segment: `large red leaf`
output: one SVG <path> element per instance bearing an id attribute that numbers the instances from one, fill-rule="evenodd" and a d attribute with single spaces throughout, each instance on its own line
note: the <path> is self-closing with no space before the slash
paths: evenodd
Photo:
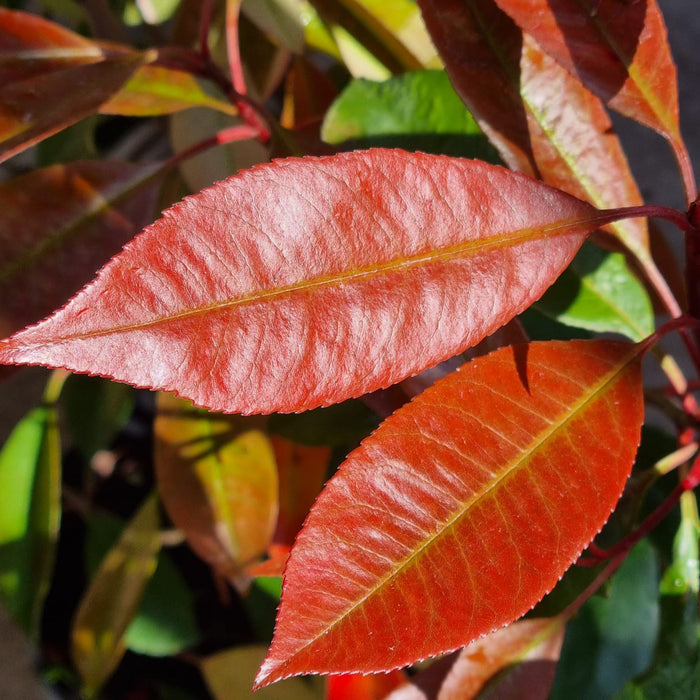
<path id="1" fill-rule="evenodd" d="M 102 47 L 54 24 L 26 13 L 0 9 L 0 153 L 0 160 L 4 160 L 94 112 L 123 85 L 136 69 L 148 59 L 147 55 L 119 46 Z"/>
<path id="2" fill-rule="evenodd" d="M 143 166 L 107 161 L 82 161 L 38 170 L 0 184 L 0 298 L 4 299 L 0 313 L 0 333 L 4 336 L 39 320 L 64 303 L 95 275 L 96 271 L 153 219 L 159 182 L 155 176 L 159 166 Z"/>
<path id="3" fill-rule="evenodd" d="M 617 136 L 600 100 L 545 53 L 504 14 L 492 0 L 420 0 L 424 16 L 456 89 L 504 159 L 512 168 L 540 177 L 548 183 L 601 208 L 609 208 L 641 205 L 642 199 Z M 642 219 L 615 222 L 610 228 L 627 246 L 646 261 L 649 257 L 646 224 Z"/>
<path id="4" fill-rule="evenodd" d="M 656 0 L 645 0 L 641 2 L 621 2 L 617 0 L 494 0 L 527 32 L 532 35 L 546 51 L 615 109 L 655 129 L 673 140 L 680 140 L 678 117 L 676 70 L 666 38 L 666 30 Z"/>
<path id="5" fill-rule="evenodd" d="M 473 361 L 439 382 L 387 419 L 346 461 L 318 499 L 298 537 L 286 569 L 282 600 L 273 643 L 256 681 L 261 685 L 299 673 L 377 672 L 406 665 L 428 656 L 453 650 L 522 616 L 552 587 L 601 528 L 620 496 L 633 462 L 643 419 L 640 346 L 608 341 L 539 342 L 502 349 Z"/>
<path id="6" fill-rule="evenodd" d="M 109 376 L 135 385 L 170 390 L 214 410 L 245 413 L 302 410 L 344 400 L 391 384 L 454 355 L 482 339 L 535 301 L 568 264 L 588 233 L 610 219 L 587 204 L 522 175 L 477 161 L 377 149 L 321 158 L 290 159 L 260 166 L 216 185 L 170 209 L 99 273 L 98 278 L 53 317 L 0 343 L 0 363 L 43 364 Z"/>

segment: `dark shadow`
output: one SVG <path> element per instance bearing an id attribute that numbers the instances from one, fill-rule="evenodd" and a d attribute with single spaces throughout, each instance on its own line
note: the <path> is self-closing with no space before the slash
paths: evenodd
<path id="1" fill-rule="evenodd" d="M 633 62 L 643 28 L 647 7 L 647 0 L 587 0 L 583 3 L 576 0 L 548 0 L 549 6 L 562 33 L 576 73 L 584 84 L 595 87 L 594 92 L 607 102 L 617 94 L 627 79 L 629 66 Z M 581 23 L 581 6 L 588 7 L 588 21 Z M 614 44 L 604 37 L 610 36 L 616 37 Z"/>

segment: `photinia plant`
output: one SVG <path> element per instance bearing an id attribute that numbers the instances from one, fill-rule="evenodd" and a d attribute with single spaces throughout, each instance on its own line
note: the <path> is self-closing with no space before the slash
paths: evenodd
<path id="1" fill-rule="evenodd" d="M 6 160 L 34 145 L 35 168 L 0 183 L 0 281 L 5 301 L 0 318 L 0 364 L 54 367 L 42 405 L 19 423 L 0 455 L 0 482 L 13 497 L 0 517 L 0 592 L 21 624 L 40 638 L 40 615 L 49 616 L 60 514 L 61 468 L 57 407 L 61 401 L 90 475 L 87 486 L 64 484 L 63 513 L 79 513 L 87 527 L 91 582 L 79 599 L 69 633 L 73 661 L 85 693 L 98 693 L 128 650 L 154 657 L 202 648 L 197 665 L 213 694 L 224 697 L 226 665 L 258 665 L 265 631 L 250 649 L 218 650 L 193 616 L 191 597 L 166 551 L 179 538 L 161 530 L 156 498 L 148 496 L 138 510 L 111 504 L 109 517 L 132 515 L 124 525 L 105 519 L 95 473 L 119 460 L 105 450 L 132 393 L 101 382 L 80 390 L 70 371 L 159 392 L 148 427 L 154 442 L 148 474 L 169 521 L 213 574 L 221 606 L 248 605 L 252 628 L 261 620 L 255 598 L 285 570 L 273 640 L 255 678 L 255 689 L 302 674 L 331 674 L 325 691 L 299 681 L 289 692 L 339 698 L 472 698 L 486 688 L 497 697 L 546 697 L 567 692 L 567 639 L 584 639 L 589 616 L 613 627 L 629 600 L 654 601 L 650 621 L 617 659 L 619 670 L 580 681 L 580 698 L 647 691 L 634 677 L 648 669 L 657 637 L 660 589 L 676 615 L 698 591 L 698 517 L 693 489 L 699 484 L 697 380 L 700 367 L 699 195 L 678 119 L 676 74 L 655 0 L 425 0 L 378 4 L 369 0 L 240 2 L 207 0 L 138 19 L 156 29 L 157 46 L 133 46 L 81 9 L 75 31 L 22 11 L 0 10 L 0 151 Z M 656 131 L 668 141 L 679 167 L 688 210 L 644 204 L 608 115 L 608 107 Z M 98 125 L 124 126 L 131 133 L 151 124 L 171 153 L 158 163 L 83 158 Z M 697 625 L 686 617 L 682 634 L 696 641 L 657 655 L 657 665 L 691 674 L 697 659 Z M 686 274 L 660 246 L 652 219 L 665 219 L 685 234 Z M 646 400 L 662 410 L 672 433 L 642 441 Z M 187 621 L 165 636 L 157 630 L 179 611 L 161 607 L 173 590 L 182 596 Z M 662 388 L 644 388 L 641 364 L 648 355 L 665 376 Z M 425 659 L 450 653 L 427 670 L 398 672 Z M 671 332 L 683 339 L 681 350 L 671 355 L 662 342 Z M 155 207 L 195 191 L 152 222 Z M 655 579 L 656 556 L 667 567 L 661 584 Z M 660 523 L 679 514 L 674 537 Z M 169 119 L 169 144 L 157 125 Z M 82 158 L 63 163 L 62 149 Z"/>

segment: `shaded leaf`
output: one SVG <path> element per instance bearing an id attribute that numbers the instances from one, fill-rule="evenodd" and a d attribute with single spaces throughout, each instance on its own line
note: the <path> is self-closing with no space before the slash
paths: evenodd
<path id="1" fill-rule="evenodd" d="M 261 642 L 268 642 L 272 637 L 277 609 L 279 605 L 282 585 L 281 572 L 276 576 L 259 576 L 252 583 L 249 591 L 243 600 L 248 617 L 256 637 Z"/>
<path id="2" fill-rule="evenodd" d="M 199 642 L 199 634 L 194 612 L 192 597 L 181 576 L 169 557 L 164 551 L 159 551 L 155 572 L 148 582 L 138 609 L 125 632 L 124 640 L 128 649 L 137 653 L 153 656 L 163 656 L 174 655 Z M 114 517 L 96 516 L 89 519 L 85 550 L 86 561 L 91 577 L 95 575 L 101 561 L 118 539 L 124 525 Z"/>
<path id="3" fill-rule="evenodd" d="M 29 14 L 0 8 L 0 83 L 3 87 L 0 93 L 0 160 L 6 159 L 92 113 L 124 84 L 138 67 L 149 58 L 145 55 L 127 48 L 115 47 L 104 48 L 52 23 Z"/>
<path id="4" fill-rule="evenodd" d="M 380 422 L 378 417 L 362 400 L 350 400 L 342 403 L 301 413 L 287 414 L 274 414 L 269 417 L 268 427 L 271 432 L 289 440 L 309 446 L 338 446 L 357 443 L 375 429 Z"/>
<path id="5" fill-rule="evenodd" d="M 37 170 L 0 184 L 0 295 L 4 301 L 0 313 L 0 333 L 7 334 L 38 320 L 63 303 L 93 277 L 96 271 L 145 225 L 152 221 L 157 193 L 158 165 L 140 166 L 108 161 L 84 161 Z"/>
<path id="6" fill-rule="evenodd" d="M 97 451 L 109 446 L 117 433 L 127 422 L 134 406 L 134 390 L 129 386 L 83 375 L 71 375 L 62 396 L 62 403 L 65 411 L 65 415 L 73 441 L 86 460 L 90 461 Z"/>
<path id="7" fill-rule="evenodd" d="M 306 517 L 311 506 L 321 490 L 325 481 L 331 455 L 329 447 L 300 445 L 278 437 L 273 437 L 272 442 L 274 449 L 279 481 L 279 513 L 270 549 L 271 553 L 279 554 L 290 548 Z"/>
<path id="8" fill-rule="evenodd" d="M 304 28 L 302 16 L 303 0 L 248 0 L 241 3 L 241 12 L 261 29 L 283 45 L 296 53 L 302 53 L 304 49 Z"/>
<path id="9" fill-rule="evenodd" d="M 173 391 L 213 410 L 247 413 L 303 410 L 345 400 L 391 384 L 453 356 L 481 340 L 530 305 L 561 273 L 589 233 L 607 219 L 587 204 L 529 178 L 482 162 L 378 149 L 329 157 L 280 160 L 236 176 L 176 205 L 102 270 L 96 281 L 51 318 L 0 343 L 1 363 L 43 363 L 111 377 L 137 385 Z"/>
<path id="10" fill-rule="evenodd" d="M 130 116 L 157 116 L 171 113 L 198 106 L 211 108 L 232 115 L 237 113 L 236 108 L 221 97 L 215 96 L 213 88 L 206 90 L 203 83 L 187 72 L 154 65 L 146 65 L 140 67 L 124 86 L 105 103 L 101 105 L 99 111 L 104 114 L 116 114 Z"/>
<path id="11" fill-rule="evenodd" d="M 72 655 L 87 694 L 95 694 L 116 668 L 126 650 L 125 632 L 131 623 L 141 602 L 146 587 L 156 568 L 160 542 L 158 504 L 156 498 L 150 497 L 130 522 L 115 545 L 105 557 L 82 599 L 74 620 L 71 635 Z"/>
<path id="12" fill-rule="evenodd" d="M 507 348 L 476 359 L 434 385 L 390 417 L 352 454 L 320 495 L 298 537 L 286 569 L 282 601 L 272 646 L 256 682 L 262 685 L 299 673 L 375 672 L 403 666 L 459 647 L 522 616 L 554 585 L 604 523 L 617 502 L 632 466 L 643 419 L 639 346 L 605 341 L 540 342 Z"/>
<path id="13" fill-rule="evenodd" d="M 604 251 L 589 243 L 585 243 L 569 267 L 534 306 L 539 311 L 562 323 L 598 332 L 612 332 L 621 333 L 633 340 L 641 341 L 654 331 L 654 316 L 651 302 L 643 286 L 631 272 L 623 255 Z"/>
<path id="14" fill-rule="evenodd" d="M 331 104 L 338 94 L 338 90 L 332 80 L 310 61 L 302 56 L 294 57 L 291 67 L 287 74 L 283 109 L 280 118 L 280 124 L 287 129 L 301 129 L 319 125 Z"/>
<path id="15" fill-rule="evenodd" d="M 65 378 L 64 374 L 54 374 L 47 385 L 44 405 L 31 411 L 14 429 L 0 452 L 0 491 L 3 495 L 3 506 L 0 510 L 0 597 L 10 613 L 26 632 L 32 635 L 37 635 L 44 600 L 51 580 L 60 519 L 61 465 L 60 438 L 55 403 Z"/>
<path id="16" fill-rule="evenodd" d="M 428 27 L 444 61 L 455 88 L 505 161 L 512 168 L 541 178 L 550 184 L 602 208 L 633 206 L 643 203 L 623 151 L 601 102 L 548 56 L 499 9 L 493 0 L 420 0 Z M 641 219 L 614 223 L 610 228 L 636 255 L 649 259 L 646 225 Z"/>
<path id="17" fill-rule="evenodd" d="M 647 125 L 674 140 L 679 140 L 678 109 L 676 70 L 666 38 L 666 30 L 661 13 L 655 0 L 639 2 L 620 2 L 616 0 L 495 0 L 498 4 L 556 60 L 613 108 Z"/>
<path id="18" fill-rule="evenodd" d="M 260 690 L 253 694 L 251 688 L 256 670 L 265 654 L 266 646 L 250 646 L 233 648 L 205 658 L 201 661 L 200 670 L 215 700 L 245 700 L 249 698 L 253 700 L 323 700 L 323 681 L 319 679 L 291 679 L 274 688 Z"/>
<path id="19" fill-rule="evenodd" d="M 423 672 L 412 678 L 410 684 L 393 692 L 386 700 L 470 700 L 477 697 L 495 700 L 546 700 L 549 696 L 564 635 L 565 617 L 522 620 L 474 641 L 456 655 L 436 661 Z"/>
<path id="20" fill-rule="evenodd" d="M 158 399 L 158 414 L 155 424 L 155 463 L 159 491 L 170 518 L 183 532 L 193 550 L 219 573 L 241 587 L 245 584 L 244 567 L 264 554 L 274 531 L 278 508 L 278 480 L 273 449 L 265 435 L 237 416 L 216 416 L 194 408 L 189 403 L 163 393 Z"/>
<path id="21" fill-rule="evenodd" d="M 321 133 L 323 139 L 332 145 L 350 141 L 350 146 L 363 147 L 379 145 L 478 158 L 496 163 L 499 158 L 452 87 L 444 71 L 419 71 L 405 74 L 383 82 L 377 82 L 360 79 L 353 80 L 326 113 Z"/>
<path id="22" fill-rule="evenodd" d="M 567 700 L 573 697 L 583 700 L 597 700 L 604 697 L 609 697 L 622 688 L 625 683 L 646 669 L 651 661 L 655 646 L 659 623 L 658 578 L 656 558 L 651 544 L 644 539 L 631 552 L 612 580 L 607 598 L 597 595 L 590 599 L 568 626 L 560 661 L 551 696 L 552 700 Z"/>

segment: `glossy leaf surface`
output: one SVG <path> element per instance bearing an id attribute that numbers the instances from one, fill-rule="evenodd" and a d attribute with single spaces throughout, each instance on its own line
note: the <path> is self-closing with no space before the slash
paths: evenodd
<path id="1" fill-rule="evenodd" d="M 180 528 L 195 552 L 232 582 L 242 583 L 244 567 L 259 558 L 266 550 L 274 531 L 278 509 L 278 480 L 273 449 L 263 432 L 254 429 L 238 416 L 216 416 L 194 408 L 188 402 L 163 394 L 158 397 L 158 415 L 155 425 L 156 444 L 155 457 L 159 491 L 169 515 L 176 526 Z"/>
<path id="2" fill-rule="evenodd" d="M 641 2 L 620 2 L 616 0 L 495 0 L 504 10 L 551 55 L 612 107 L 668 136 L 673 140 L 679 139 L 676 70 L 666 38 L 666 30 L 656 0 L 645 0 Z"/>
<path id="3" fill-rule="evenodd" d="M 72 655 L 87 693 L 94 694 L 116 668 L 126 650 L 125 633 L 136 614 L 148 582 L 156 569 L 158 553 L 160 549 L 158 501 L 151 496 L 143 505 L 125 529 L 118 541 L 103 560 L 80 603 L 72 628 Z"/>
<path id="4" fill-rule="evenodd" d="M 318 499 L 298 537 L 286 569 L 282 600 L 273 643 L 256 682 L 263 685 L 294 674 L 313 672 L 373 672 L 395 668 L 466 645 L 474 639 L 515 620 L 530 609 L 556 582 L 605 522 L 621 494 L 636 453 L 643 416 L 639 346 L 605 341 L 538 342 L 504 349 L 474 360 L 439 382 L 387 419 L 346 461 Z M 509 586 L 494 585 L 495 581 L 509 581 Z"/>
<path id="5" fill-rule="evenodd" d="M 43 603 L 50 584 L 60 519 L 61 465 L 60 437 L 55 403 L 65 377 L 63 373 L 54 373 L 49 381 L 45 395 L 46 404 L 31 411 L 14 429 L 0 451 L 0 491 L 3 495 L 3 506 L 0 510 L 0 598 L 12 616 L 27 633 L 34 635 L 38 633 Z"/>
<path id="6" fill-rule="evenodd" d="M 641 341 L 654 331 L 654 318 L 652 304 L 644 287 L 629 269 L 623 255 L 607 252 L 586 242 L 565 272 L 534 306 L 539 311 L 562 323 L 593 331 L 622 333 L 632 340 Z"/>
<path id="7" fill-rule="evenodd" d="M 146 60 L 146 56 L 129 49 L 119 50 L 105 49 L 50 22 L 25 13 L 0 9 L 0 83 L 3 87 L 0 93 L 0 160 L 7 159 L 31 145 L 93 113 L 124 84 L 137 68 Z"/>
<path id="8" fill-rule="evenodd" d="M 157 189 L 157 166 L 139 166 L 116 162 L 83 161 L 34 171 L 0 184 L 0 293 L 3 303 L 0 313 L 0 333 L 6 335 L 40 319 L 65 302 L 93 277 L 96 271 L 128 241 L 153 219 Z"/>
<path id="9" fill-rule="evenodd" d="M 167 114 L 198 106 L 208 107 L 229 114 L 236 114 L 238 110 L 221 97 L 217 97 L 212 87 L 207 91 L 202 83 L 189 73 L 160 66 L 146 65 L 139 68 L 124 86 L 98 109 L 103 114 L 115 114 L 127 116 L 155 116 Z"/>
<path id="10" fill-rule="evenodd" d="M 566 192 L 604 208 L 639 205 L 642 200 L 623 151 L 601 102 L 546 54 L 499 9 L 493 0 L 420 0 L 427 24 L 445 62 L 446 68 L 456 89 L 510 168 L 537 176 Z M 649 258 L 646 225 L 640 220 L 615 222 L 610 228 L 635 254 Z"/>
<path id="11" fill-rule="evenodd" d="M 381 82 L 358 79 L 352 81 L 326 113 L 321 133 L 322 138 L 329 143 L 338 144 L 349 141 L 349 146 L 364 147 L 380 145 L 451 155 L 479 158 L 491 162 L 498 162 L 498 157 L 451 85 L 445 71 L 415 71 Z"/>
<path id="12" fill-rule="evenodd" d="M 1 363 L 48 364 L 111 377 L 140 386 L 170 390 L 214 410 L 246 413 L 303 410 L 344 400 L 389 385 L 463 351 L 528 307 L 561 273 L 589 233 L 605 220 L 591 206 L 534 180 L 481 162 L 378 149 L 322 158 L 290 159 L 259 167 L 217 185 L 175 206 L 103 269 L 96 281 L 51 318 L 0 343 Z"/>
<path id="13" fill-rule="evenodd" d="M 410 684 L 393 692 L 386 700 L 471 700 L 478 697 L 493 700 L 547 700 L 554 677 L 564 634 L 566 620 L 562 616 L 553 618 L 521 620 L 473 642 L 454 657 L 448 657 L 435 662 L 423 672 L 412 678 Z"/>

